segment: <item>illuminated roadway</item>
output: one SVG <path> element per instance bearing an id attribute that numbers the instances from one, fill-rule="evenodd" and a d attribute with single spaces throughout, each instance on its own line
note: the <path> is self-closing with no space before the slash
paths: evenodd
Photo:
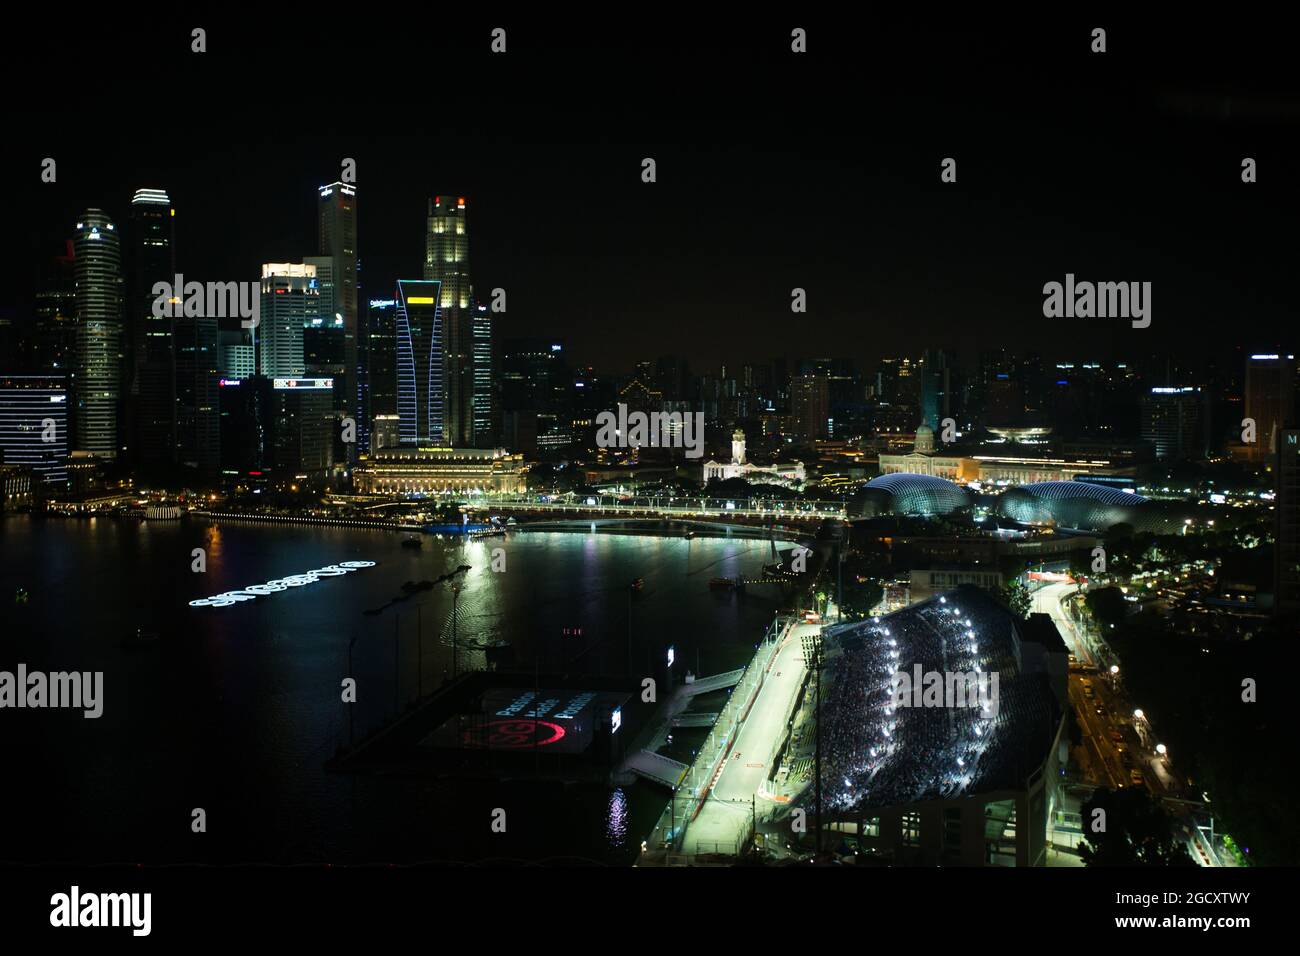
<path id="1" fill-rule="evenodd" d="M 695 820 L 689 824 L 682 849 L 686 854 L 707 853 L 719 848 L 724 852 L 735 852 L 746 833 L 754 813 L 767 814 L 763 805 L 754 806 L 755 797 L 767 778 L 774 753 L 785 733 L 788 718 L 804 678 L 806 668 L 803 656 L 802 635 L 820 632 L 820 625 L 801 624 L 792 628 L 772 658 L 766 677 L 743 723 L 731 750 Z"/>

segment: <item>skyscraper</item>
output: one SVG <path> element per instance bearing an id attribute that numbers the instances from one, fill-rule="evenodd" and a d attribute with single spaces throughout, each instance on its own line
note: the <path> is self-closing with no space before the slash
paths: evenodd
<path id="1" fill-rule="evenodd" d="M 31 371 L 71 376 L 76 366 L 76 284 L 74 243 L 70 240 L 64 244 L 64 254 L 42 260 L 34 309 L 36 341 Z"/>
<path id="2" fill-rule="evenodd" d="M 267 263 L 262 266 L 260 324 L 254 331 L 258 373 L 269 378 L 300 378 L 306 375 L 303 341 L 303 329 L 312 319 L 320 317 L 319 292 L 316 268 L 312 265 L 293 263 Z"/>
<path id="3" fill-rule="evenodd" d="M 206 316 L 181 316 L 174 319 L 176 459 L 179 463 L 198 470 L 206 475 L 213 475 L 220 468 L 220 390 L 219 327 L 217 318 Z"/>
<path id="4" fill-rule="evenodd" d="M 393 299 L 372 299 L 369 303 L 365 341 L 367 360 L 365 370 L 367 382 L 366 397 L 367 449 L 373 451 L 377 447 L 373 439 L 375 419 L 382 417 L 387 420 L 398 415 L 398 377 L 396 343 L 396 323 L 397 301 Z"/>
<path id="5" fill-rule="evenodd" d="M 469 268 L 465 198 L 436 196 L 428 203 L 424 280 L 439 282 L 441 287 L 440 305 L 443 355 L 443 387 L 445 392 L 443 433 L 447 444 L 453 447 L 471 447 L 474 443 L 474 330 L 472 292 Z"/>
<path id="6" fill-rule="evenodd" d="M 1196 459 L 1205 458 L 1206 445 L 1203 421 L 1204 396 L 1198 386 L 1157 386 L 1141 399 L 1141 439 L 1152 443 L 1156 458 Z"/>
<path id="7" fill-rule="evenodd" d="M 118 450 L 118 407 L 121 373 L 121 262 L 119 237 L 115 225 L 101 209 L 88 209 L 77 224 L 74 241 L 77 312 L 76 371 L 77 431 L 75 448 L 97 456 L 115 457 Z"/>
<path id="8" fill-rule="evenodd" d="M 803 440 L 811 440 L 826 437 L 829 406 L 828 399 L 828 381 L 824 376 L 805 374 L 791 380 L 790 389 L 790 404 L 792 424 L 796 434 Z"/>
<path id="9" fill-rule="evenodd" d="M 125 335 L 127 431 L 126 445 L 133 460 L 147 464 L 173 460 L 176 444 L 175 417 L 174 321 L 169 310 L 161 318 L 153 315 L 154 285 L 159 282 L 171 283 L 175 274 L 174 211 L 166 191 L 154 189 L 137 189 L 132 200 L 128 235 L 130 254 L 130 278 Z"/>
<path id="10" fill-rule="evenodd" d="M 439 304 L 441 297 L 440 283 L 436 281 L 398 280 L 397 284 L 396 329 L 397 399 L 400 443 L 410 446 L 445 446 L 450 445 L 445 430 L 443 327 Z"/>
<path id="11" fill-rule="evenodd" d="M 0 460 L 6 464 L 30 467 L 36 480 L 42 481 L 46 488 L 63 486 L 66 482 L 68 449 L 67 418 L 68 398 L 66 377 L 62 375 L 34 376 L 0 376 Z"/>
<path id="12" fill-rule="evenodd" d="M 472 396 L 473 416 L 473 443 L 475 447 L 492 447 L 495 443 L 495 425 L 496 405 L 492 370 L 492 317 L 487 305 L 475 304 L 473 314 L 473 392 Z"/>
<path id="13" fill-rule="evenodd" d="M 1272 461 L 1278 452 L 1278 439 L 1282 429 L 1290 422 L 1295 410 L 1295 393 L 1296 363 L 1294 354 L 1277 352 L 1252 354 L 1247 359 L 1245 381 L 1245 415 L 1256 423 L 1256 441 L 1250 448 L 1250 457 L 1257 461 Z"/>
<path id="14" fill-rule="evenodd" d="M 355 420 L 361 416 L 362 403 L 358 375 L 359 361 L 357 209 L 356 185 L 336 182 L 319 189 L 318 253 L 333 260 L 330 271 L 331 303 L 327 321 L 337 315 L 342 317 L 342 352 L 343 380 L 341 386 L 336 384 L 336 410 Z M 355 444 L 349 450 L 349 457 L 355 456 Z"/>
<path id="15" fill-rule="evenodd" d="M 356 398 L 349 402 L 347 388 L 356 386 L 356 378 L 347 376 L 349 340 L 341 302 L 341 290 L 334 280 L 336 262 L 331 256 L 304 257 L 304 265 L 315 267 L 318 293 L 316 303 L 317 313 L 306 318 L 303 333 L 304 362 L 307 375 L 314 378 L 330 378 L 334 380 L 335 393 L 332 406 L 338 419 L 351 414 L 356 405 Z"/>
<path id="16" fill-rule="evenodd" d="M 1300 429 L 1284 428 L 1279 431 L 1276 465 L 1275 588 L 1275 605 L 1276 613 L 1287 618 L 1300 614 Z"/>

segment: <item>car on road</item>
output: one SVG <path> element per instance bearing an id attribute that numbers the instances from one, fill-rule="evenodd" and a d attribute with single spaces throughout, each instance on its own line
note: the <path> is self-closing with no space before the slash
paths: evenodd
<path id="1" fill-rule="evenodd" d="M 1110 739 L 1117 744 L 1123 742 L 1123 735 L 1118 730 L 1112 729 L 1109 733 Z"/>
<path id="2" fill-rule="evenodd" d="M 1133 784 L 1137 786 L 1140 786 L 1144 784 L 1144 777 L 1140 770 L 1133 768 L 1130 773 L 1130 779 Z"/>

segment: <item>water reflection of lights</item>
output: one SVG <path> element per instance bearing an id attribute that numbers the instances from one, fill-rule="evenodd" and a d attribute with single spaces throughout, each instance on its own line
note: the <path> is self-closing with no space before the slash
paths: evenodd
<path id="1" fill-rule="evenodd" d="M 612 846 L 617 847 L 622 847 L 626 841 L 628 826 L 628 804 L 626 796 L 623 790 L 619 788 L 614 790 L 610 795 L 607 811 L 606 828 L 606 836 Z"/>

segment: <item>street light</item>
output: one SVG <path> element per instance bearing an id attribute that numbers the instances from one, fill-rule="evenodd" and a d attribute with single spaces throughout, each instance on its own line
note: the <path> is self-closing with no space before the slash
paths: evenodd
<path id="1" fill-rule="evenodd" d="M 1143 710 L 1139 708 L 1135 710 L 1133 714 L 1134 718 L 1140 721 L 1144 719 L 1144 714 Z"/>
<path id="2" fill-rule="evenodd" d="M 1161 743 L 1157 745 L 1155 749 L 1158 754 L 1162 756 L 1167 756 L 1167 749 L 1165 745 Z"/>

